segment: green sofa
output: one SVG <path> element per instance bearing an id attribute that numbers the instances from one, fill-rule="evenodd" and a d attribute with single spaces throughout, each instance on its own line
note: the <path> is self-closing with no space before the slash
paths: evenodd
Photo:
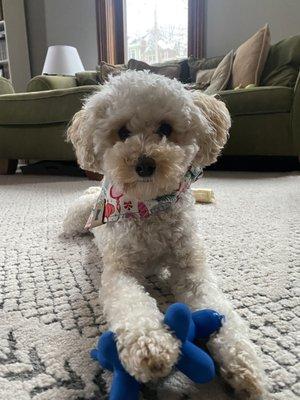
<path id="1" fill-rule="evenodd" d="M 248 89 L 228 90 L 219 93 L 220 97 L 227 105 L 232 116 L 233 121 L 229 140 L 224 150 L 224 155 L 237 156 L 300 156 L 300 77 L 299 73 L 300 59 L 300 35 L 282 41 L 272 46 L 262 75 L 261 86 Z M 13 89 L 8 81 L 0 77 L 0 107 L 0 160 L 22 159 L 74 160 L 75 156 L 70 144 L 65 142 L 65 130 L 72 117 L 81 107 L 84 98 L 96 90 L 102 90 L 100 85 L 90 85 L 78 86 L 78 81 L 75 77 L 57 76 L 39 76 L 32 79 L 28 85 L 28 93 L 14 94 Z M 94 74 L 85 73 L 87 77 L 93 78 Z M 271 82 L 271 86 L 264 86 L 266 82 Z M 285 83 L 279 86 L 277 81 Z M 88 84 L 92 80 L 87 79 Z"/>
<path id="2" fill-rule="evenodd" d="M 96 88 L 92 86 L 62 88 L 68 87 L 68 83 L 71 79 L 74 87 L 74 78 L 52 77 L 44 77 L 40 78 L 48 85 L 48 90 L 36 91 L 29 93 L 14 93 L 11 87 L 11 94 L 0 95 L 0 159 L 31 159 L 74 160 L 75 157 L 71 146 L 65 142 L 65 131 L 68 123 L 76 112 L 81 108 L 84 97 L 93 92 Z M 0 94 L 7 83 L 2 77 L 0 80 Z"/>

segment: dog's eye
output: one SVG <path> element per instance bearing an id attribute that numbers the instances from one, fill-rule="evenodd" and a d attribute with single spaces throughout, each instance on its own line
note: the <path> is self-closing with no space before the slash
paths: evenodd
<path id="1" fill-rule="evenodd" d="M 158 134 L 163 137 L 164 136 L 169 137 L 172 131 L 172 129 L 171 125 L 165 122 L 161 122 L 161 123 L 156 132 Z"/>
<path id="2" fill-rule="evenodd" d="M 119 129 L 118 134 L 119 136 L 122 141 L 124 141 L 129 137 L 131 132 L 125 127 L 127 126 L 123 126 Z"/>

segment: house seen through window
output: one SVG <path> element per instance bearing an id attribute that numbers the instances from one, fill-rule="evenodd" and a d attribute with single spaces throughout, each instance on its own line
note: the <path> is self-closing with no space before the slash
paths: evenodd
<path id="1" fill-rule="evenodd" d="M 156 63 L 178 58 L 187 57 L 188 24 L 188 0 L 126 0 L 125 13 L 126 36 L 125 36 L 127 60 L 131 58 L 139 59 L 148 63 Z"/>

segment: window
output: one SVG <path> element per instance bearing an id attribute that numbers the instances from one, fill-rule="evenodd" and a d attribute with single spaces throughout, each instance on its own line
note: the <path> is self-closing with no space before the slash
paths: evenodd
<path id="1" fill-rule="evenodd" d="M 126 0 L 125 11 L 125 57 L 128 61 L 135 54 L 139 55 L 140 60 L 150 63 L 156 63 L 173 59 L 187 57 L 188 35 L 188 0 Z"/>
<path id="2" fill-rule="evenodd" d="M 203 57 L 205 53 L 204 43 L 205 11 L 206 0 L 95 0 L 96 8 L 98 53 L 99 61 L 106 61 L 112 64 L 118 64 L 126 62 L 129 58 L 135 58 L 150 63 L 160 62 L 176 58 L 184 58 L 191 54 L 198 58 Z"/>

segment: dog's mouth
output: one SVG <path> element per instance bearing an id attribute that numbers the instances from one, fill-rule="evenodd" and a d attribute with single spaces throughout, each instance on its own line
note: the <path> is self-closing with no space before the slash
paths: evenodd
<path id="1" fill-rule="evenodd" d="M 135 182 L 140 183 L 152 183 L 154 179 L 152 178 L 145 178 L 143 179 L 139 179 Z"/>

